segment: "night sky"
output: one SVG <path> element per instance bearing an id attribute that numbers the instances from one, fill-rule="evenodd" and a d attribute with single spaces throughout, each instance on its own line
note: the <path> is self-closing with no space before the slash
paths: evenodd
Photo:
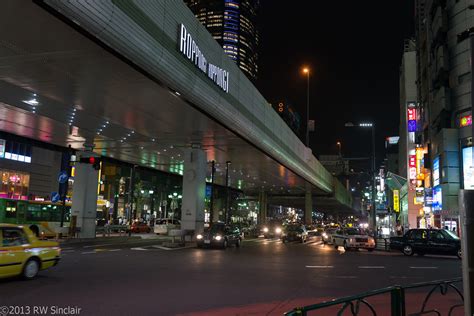
<path id="1" fill-rule="evenodd" d="M 313 71 L 310 80 L 310 118 L 316 120 L 316 131 L 310 135 L 311 146 L 315 155 L 326 154 L 337 154 L 336 142 L 341 140 L 343 157 L 367 156 L 371 149 L 370 130 L 343 127 L 346 122 L 375 121 L 377 150 L 380 159 L 384 151 L 384 137 L 398 135 L 399 117 L 399 71 L 403 48 L 403 40 L 414 35 L 414 9 L 413 0 L 317 1 L 297 0 L 293 1 L 273 0 L 262 0 L 259 16 L 260 40 L 259 71 L 257 87 L 268 101 L 283 99 L 290 101 L 302 117 L 301 135 L 304 141 L 304 119 L 306 111 L 306 77 L 301 71 L 303 65 L 309 65 Z"/>

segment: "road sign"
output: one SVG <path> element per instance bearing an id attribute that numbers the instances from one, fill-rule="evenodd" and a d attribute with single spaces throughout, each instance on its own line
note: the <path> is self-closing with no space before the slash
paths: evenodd
<path id="1" fill-rule="evenodd" d="M 61 184 L 63 184 L 67 182 L 69 177 L 68 176 L 67 172 L 65 171 L 61 171 L 59 174 L 58 178 L 58 182 Z"/>
<path id="2" fill-rule="evenodd" d="M 60 196 L 58 192 L 52 192 L 51 195 L 51 201 L 54 203 L 58 202 L 60 200 Z"/>

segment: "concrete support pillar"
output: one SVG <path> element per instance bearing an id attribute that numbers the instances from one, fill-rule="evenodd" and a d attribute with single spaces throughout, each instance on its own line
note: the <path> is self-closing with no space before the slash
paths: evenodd
<path id="1" fill-rule="evenodd" d="M 258 224 L 262 224 L 266 223 L 267 214 L 268 206 L 268 197 L 266 192 L 263 191 L 259 193 L 259 205 L 258 220 Z"/>
<path id="2" fill-rule="evenodd" d="M 203 231 L 204 227 L 204 211 L 207 163 L 205 150 L 199 149 L 187 149 L 184 153 L 184 169 L 183 182 L 181 216 L 181 229 L 186 230 L 194 230 L 195 233 L 199 233 Z"/>
<path id="3" fill-rule="evenodd" d="M 474 242 L 474 190 L 460 190 L 459 198 L 461 230 L 462 234 L 461 242 L 462 256 L 463 283 L 464 291 L 464 305 L 465 315 L 473 315 L 474 311 L 474 252 L 473 248 Z"/>
<path id="4" fill-rule="evenodd" d="M 312 224 L 312 209 L 313 205 L 312 200 L 312 195 L 311 184 L 308 182 L 306 182 L 305 201 L 304 218 L 304 222 L 307 226 L 308 225 Z"/>
<path id="5" fill-rule="evenodd" d="M 75 165 L 74 183 L 72 197 L 72 206 L 71 210 L 72 216 L 76 216 L 76 227 L 80 228 L 78 235 L 81 238 L 95 238 L 96 224 L 97 201 L 98 179 L 98 170 L 95 170 L 91 164 L 77 163 Z"/>

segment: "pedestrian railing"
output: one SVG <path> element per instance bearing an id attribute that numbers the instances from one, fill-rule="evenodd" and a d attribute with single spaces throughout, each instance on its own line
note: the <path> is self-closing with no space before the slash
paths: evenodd
<path id="1" fill-rule="evenodd" d="M 352 296 L 336 299 L 302 307 L 298 307 L 286 313 L 287 316 L 314 315 L 379 315 L 404 316 L 427 315 L 456 315 L 464 315 L 463 310 L 464 297 L 460 289 L 462 282 L 462 278 L 419 283 L 406 286 L 397 285 L 375 290 Z"/>

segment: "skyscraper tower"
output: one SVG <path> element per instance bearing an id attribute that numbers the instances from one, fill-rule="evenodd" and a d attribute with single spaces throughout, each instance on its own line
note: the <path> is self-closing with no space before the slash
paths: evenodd
<path id="1" fill-rule="evenodd" d="M 256 23 L 259 4 L 259 0 L 184 0 L 200 22 L 207 28 L 215 40 L 219 42 L 228 56 L 233 59 L 252 82 L 257 78 L 258 68 L 257 64 L 258 56 L 257 50 L 259 38 Z"/>

